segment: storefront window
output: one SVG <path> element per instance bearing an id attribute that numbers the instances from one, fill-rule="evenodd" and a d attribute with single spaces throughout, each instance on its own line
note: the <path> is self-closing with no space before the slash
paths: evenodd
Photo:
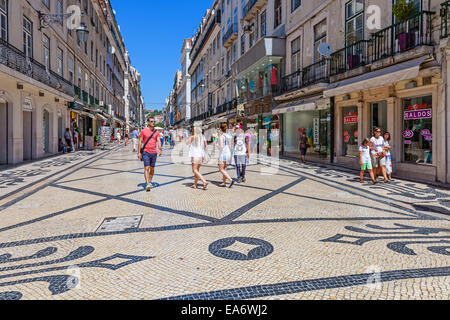
<path id="1" fill-rule="evenodd" d="M 238 95 L 241 103 L 249 101 L 269 95 L 274 92 L 279 83 L 281 72 L 281 58 L 275 57 L 267 57 L 237 77 L 236 84 Z"/>
<path id="2" fill-rule="evenodd" d="M 346 107 L 342 109 L 343 117 L 343 153 L 342 151 L 343 156 L 358 156 L 359 153 L 358 148 L 358 107 Z"/>
<path id="3" fill-rule="evenodd" d="M 432 127 L 432 96 L 423 96 L 425 97 L 420 97 L 405 99 L 403 101 L 403 115 L 404 123 L 403 130 L 404 152 L 404 161 L 410 163 L 431 164 L 433 163 L 432 150 L 433 134 Z"/>
<path id="4" fill-rule="evenodd" d="M 326 159 L 330 157 L 330 137 L 331 121 L 329 108 L 325 110 L 305 111 L 295 112 L 283 114 L 283 142 L 284 152 L 288 154 L 300 155 L 299 142 L 301 136 L 303 132 L 306 132 L 311 147 L 308 151 L 308 156 L 322 159 Z"/>

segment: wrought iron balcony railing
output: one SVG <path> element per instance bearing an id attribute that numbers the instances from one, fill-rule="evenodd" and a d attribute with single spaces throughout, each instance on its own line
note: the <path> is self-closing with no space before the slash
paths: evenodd
<path id="1" fill-rule="evenodd" d="M 370 57 L 369 53 L 370 41 L 366 40 L 361 40 L 333 53 L 331 56 L 330 67 L 330 76 L 331 76 L 351 70 L 365 65 L 370 62 Z"/>
<path id="2" fill-rule="evenodd" d="M 370 40 L 361 40 L 333 53 L 331 57 L 330 68 L 330 75 L 333 76 L 396 55 L 416 48 L 422 46 L 433 46 L 433 35 L 432 18 L 434 13 L 429 11 L 423 11 L 410 18 L 390 26 L 372 34 Z"/>
<path id="3" fill-rule="evenodd" d="M 236 23 L 232 23 L 231 25 L 223 37 L 223 39 L 222 39 L 224 47 L 229 47 L 238 36 L 238 26 Z"/>
<path id="4" fill-rule="evenodd" d="M 328 60 L 322 60 L 318 62 L 304 68 L 281 79 L 281 84 L 278 89 L 277 95 L 279 95 L 297 90 L 319 83 L 329 83 L 329 65 Z"/>
<path id="5" fill-rule="evenodd" d="M 62 77 L 51 70 L 47 70 L 45 66 L 31 58 L 26 56 L 23 52 L 0 38 L 0 63 L 27 76 L 44 84 L 70 96 L 74 96 L 74 90 L 73 85 Z"/>

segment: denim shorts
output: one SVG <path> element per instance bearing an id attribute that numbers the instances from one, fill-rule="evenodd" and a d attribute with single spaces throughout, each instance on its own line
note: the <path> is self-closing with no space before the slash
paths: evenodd
<path id="1" fill-rule="evenodd" d="M 157 153 L 152 154 L 145 152 L 144 152 L 143 156 L 144 166 L 146 167 L 150 167 L 155 168 L 157 159 Z"/>

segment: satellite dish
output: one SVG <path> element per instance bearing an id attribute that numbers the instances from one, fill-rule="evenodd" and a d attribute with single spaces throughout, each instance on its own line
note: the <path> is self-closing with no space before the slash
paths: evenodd
<path id="1" fill-rule="evenodd" d="M 326 43 L 321 43 L 318 47 L 318 51 L 321 55 L 329 57 L 333 52 L 333 50 L 330 44 Z"/>

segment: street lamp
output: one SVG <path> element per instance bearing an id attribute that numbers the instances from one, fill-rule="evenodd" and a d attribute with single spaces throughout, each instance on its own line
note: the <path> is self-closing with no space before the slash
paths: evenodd
<path id="1" fill-rule="evenodd" d="M 63 20 L 71 17 L 74 13 L 60 14 L 48 14 L 38 10 L 39 21 L 40 19 L 40 23 L 39 32 L 43 29 L 48 27 L 53 24 L 58 23 L 62 24 Z M 77 38 L 79 43 L 87 42 L 89 33 L 87 26 L 82 22 L 76 29 Z M 81 13 L 81 17 L 85 14 Z"/>
<path id="2" fill-rule="evenodd" d="M 87 42 L 89 34 L 89 30 L 88 29 L 84 23 L 81 23 L 79 27 L 76 30 L 78 41 L 81 43 Z"/>

